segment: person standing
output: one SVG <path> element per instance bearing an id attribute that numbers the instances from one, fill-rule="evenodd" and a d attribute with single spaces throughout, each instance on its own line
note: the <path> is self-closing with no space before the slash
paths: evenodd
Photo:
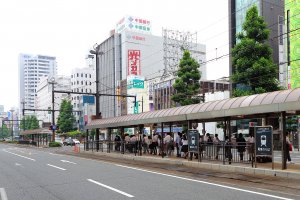
<path id="1" fill-rule="evenodd" d="M 176 137 L 175 141 L 176 145 L 177 157 L 180 157 L 180 153 L 181 141 L 182 133 L 181 135 L 180 131 Z"/>
<path id="2" fill-rule="evenodd" d="M 252 133 L 250 133 L 249 137 L 248 137 L 246 142 L 248 157 L 249 155 L 249 161 L 252 161 L 254 157 L 254 138 Z"/>
<path id="3" fill-rule="evenodd" d="M 221 143 L 219 137 L 218 139 L 218 134 L 215 134 L 215 137 L 213 138 L 213 142 L 215 153 L 215 159 L 218 159 L 218 157 L 220 149 L 220 145 Z"/>
<path id="4" fill-rule="evenodd" d="M 237 149 L 239 153 L 240 157 L 240 161 L 243 161 L 243 158 L 246 147 L 246 142 L 245 138 L 244 138 L 242 133 L 239 133 L 237 140 L 236 138 L 237 145 Z"/>
<path id="5" fill-rule="evenodd" d="M 287 160 L 290 164 L 294 164 L 295 163 L 291 161 L 290 152 L 291 149 L 290 148 L 292 144 L 289 138 L 289 132 L 286 132 L 286 156 Z"/>

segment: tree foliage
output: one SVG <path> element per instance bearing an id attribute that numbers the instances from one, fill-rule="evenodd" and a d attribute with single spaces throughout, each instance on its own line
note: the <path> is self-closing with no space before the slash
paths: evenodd
<path id="1" fill-rule="evenodd" d="M 24 122 L 25 124 L 25 130 L 30 130 L 37 129 L 41 126 L 39 126 L 39 122 L 36 116 L 34 115 L 30 115 L 32 116 L 26 116 L 25 119 L 24 117 L 20 123 L 20 128 L 23 129 L 24 129 Z"/>
<path id="2" fill-rule="evenodd" d="M 0 130 L 1 134 L 0 133 L 0 137 L 5 138 L 10 136 L 10 132 L 9 129 L 8 129 L 6 124 L 3 124 Z"/>
<path id="3" fill-rule="evenodd" d="M 59 127 L 62 132 L 67 132 L 72 131 L 74 130 L 74 126 L 75 118 L 72 111 L 73 111 L 73 107 L 71 103 L 72 102 L 65 99 L 64 99 L 61 104 L 60 108 L 60 112 L 59 114 L 57 123 Z"/>
<path id="4" fill-rule="evenodd" d="M 201 77 L 201 74 L 199 70 L 200 65 L 199 64 L 194 58 L 192 58 L 189 51 L 185 50 L 182 59 L 180 60 L 179 69 L 177 73 L 178 78 L 176 79 L 174 84 L 173 85 L 174 89 L 176 90 L 176 94 L 173 94 L 171 98 L 174 101 L 182 106 L 186 105 L 195 104 L 200 102 L 200 99 L 198 95 L 200 86 L 199 81 Z"/>
<path id="5" fill-rule="evenodd" d="M 279 90 L 279 86 L 277 78 L 277 66 L 273 63 L 272 56 L 272 50 L 266 42 L 269 37 L 269 31 L 266 24 L 261 16 L 258 15 L 258 11 L 256 6 L 252 6 L 247 12 L 245 21 L 243 25 L 243 30 L 237 36 L 237 40 L 239 41 L 232 50 L 232 62 L 234 69 L 233 75 L 231 77 L 234 83 L 248 86 L 247 92 L 243 91 L 237 91 L 233 92 L 234 96 L 241 96 L 251 94 L 255 94 L 274 91 Z"/>

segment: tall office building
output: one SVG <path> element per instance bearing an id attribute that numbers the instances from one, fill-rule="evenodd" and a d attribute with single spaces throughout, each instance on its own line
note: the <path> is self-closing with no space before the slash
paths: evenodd
<path id="1" fill-rule="evenodd" d="M 22 109 L 23 105 L 21 105 L 21 101 L 25 103 L 25 108 L 34 109 L 36 108 L 37 84 L 41 78 L 47 76 L 51 77 L 57 75 L 57 68 L 56 57 L 47 56 L 43 55 L 36 55 L 20 54 L 19 57 L 19 108 Z"/>
<path id="2" fill-rule="evenodd" d="M 104 53 L 99 56 L 99 90 L 101 93 L 112 94 L 120 94 L 121 85 L 126 85 L 127 90 L 126 94 L 137 96 L 137 100 L 140 101 L 142 96 L 143 96 L 144 101 L 150 103 L 150 101 L 146 101 L 145 96 L 149 97 L 144 81 L 155 77 L 162 76 L 165 69 L 164 56 L 164 38 L 160 36 L 155 36 L 151 34 L 151 21 L 137 17 L 130 16 L 126 16 L 117 24 L 115 32 L 111 32 L 110 38 L 108 38 L 99 45 L 100 51 Z M 122 106 L 122 101 L 127 101 L 127 115 L 134 112 L 132 107 L 134 98 L 123 98 L 112 96 L 100 96 L 100 109 L 101 113 L 104 118 L 118 116 L 122 114 L 121 108 Z M 205 61 L 205 45 L 200 44 L 196 44 L 196 49 L 191 54 L 200 62 Z M 202 77 L 206 77 L 205 70 L 205 64 L 199 69 L 204 73 Z M 147 108 L 152 107 L 149 105 L 144 105 L 144 111 L 148 110 Z M 180 47 L 176 51 L 181 52 Z M 122 84 L 126 80 L 127 84 Z"/>
<path id="3" fill-rule="evenodd" d="M 274 63 L 278 66 L 278 76 L 280 83 L 282 86 L 286 85 L 286 78 L 284 75 L 285 71 L 283 63 L 285 62 L 284 43 L 283 37 L 278 37 L 278 35 L 282 34 L 284 29 L 284 0 L 228 0 L 229 4 L 229 43 L 230 41 L 229 49 L 229 53 L 237 42 L 236 37 L 237 33 L 241 32 L 243 23 L 244 23 L 247 11 L 251 6 L 256 5 L 258 8 L 259 13 L 264 19 L 267 24 L 267 26 L 270 30 L 269 40 L 266 42 L 269 44 L 273 51 L 272 55 Z M 229 74 L 231 76 L 234 72 L 234 66 L 232 66 L 232 60 L 230 57 Z"/>

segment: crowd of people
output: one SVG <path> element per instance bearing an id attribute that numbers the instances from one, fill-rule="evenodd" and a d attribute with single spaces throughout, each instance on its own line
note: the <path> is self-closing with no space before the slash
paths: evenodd
<path id="1" fill-rule="evenodd" d="M 189 153 L 188 148 L 188 138 L 185 132 L 180 132 L 176 134 L 166 133 L 163 140 L 161 134 L 155 132 L 152 136 L 144 135 L 134 135 L 124 134 L 123 139 L 119 136 L 115 137 L 115 151 L 121 151 L 121 144 L 124 144 L 124 148 L 123 151 L 132 153 L 137 152 L 142 152 L 145 154 L 160 155 L 164 154 L 164 156 L 168 157 L 173 155 L 177 157 L 193 159 L 193 157 L 198 158 L 198 153 Z M 225 157 L 230 163 L 232 159 L 232 149 L 235 148 L 239 156 L 240 162 L 244 160 L 246 154 L 249 162 L 253 159 L 254 143 L 254 139 L 252 135 L 245 139 L 242 133 L 238 134 L 234 138 L 230 138 L 226 135 L 223 141 L 220 140 L 218 134 L 213 135 L 208 133 L 204 135 L 199 135 L 199 152 L 203 155 L 210 159 L 214 159 L 218 160 L 221 154 L 225 153 Z M 220 150 L 224 146 L 224 152 Z"/>

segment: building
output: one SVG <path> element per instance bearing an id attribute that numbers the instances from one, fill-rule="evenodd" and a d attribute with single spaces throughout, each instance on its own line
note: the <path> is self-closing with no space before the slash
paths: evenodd
<path id="1" fill-rule="evenodd" d="M 175 78 L 172 79 L 163 81 L 159 81 L 159 79 L 153 81 L 151 85 L 152 85 L 152 89 L 149 89 L 149 97 L 152 97 L 154 106 L 152 110 L 158 110 L 170 108 L 177 106 L 180 106 L 170 99 L 176 90 L 173 87 L 174 81 L 175 83 Z M 224 99 L 229 97 L 229 91 L 230 85 L 228 81 L 214 80 L 208 80 L 204 81 L 200 81 L 200 86 L 199 95 L 204 97 L 205 102 Z"/>
<path id="2" fill-rule="evenodd" d="M 285 12 L 286 20 L 289 15 L 289 30 L 286 31 L 288 32 L 292 32 L 288 34 L 288 39 L 289 39 L 287 43 L 290 44 L 287 46 L 288 50 L 287 52 L 288 60 L 288 72 L 287 77 L 288 81 L 287 86 L 288 89 L 300 87 L 300 62 L 299 58 L 300 50 L 300 35 L 299 37 L 300 32 L 299 27 L 300 17 L 299 13 L 300 7 L 300 1 L 289 0 L 285 0 Z"/>
<path id="3" fill-rule="evenodd" d="M 95 79 L 95 71 L 93 68 L 93 57 L 88 57 L 87 62 L 89 62 L 89 67 L 85 68 L 76 68 L 72 70 L 71 79 L 71 91 L 73 92 L 88 93 L 95 93 L 95 86 L 96 88 Z M 84 119 L 83 119 L 85 115 L 88 115 L 87 110 L 88 110 L 92 109 L 85 106 L 88 106 L 84 104 L 92 104 L 93 101 L 88 98 L 86 99 L 87 94 L 72 94 L 71 101 L 72 99 L 73 109 L 82 112 L 78 112 L 74 113 L 76 118 L 78 128 L 83 125 Z M 94 99 L 94 97 L 92 94 L 92 99 Z M 87 117 L 84 118 L 87 120 Z M 88 61 L 88 59 L 92 59 L 90 60 Z"/>
<path id="4" fill-rule="evenodd" d="M 272 57 L 274 62 L 278 67 L 279 72 L 278 77 L 281 85 L 284 86 L 286 85 L 286 68 L 283 63 L 285 62 L 284 43 L 283 37 L 278 37 L 278 35 L 282 34 L 284 29 L 284 1 L 280 0 L 269 1 L 263 0 L 229 0 L 229 43 L 230 41 L 229 50 L 230 53 L 237 42 L 236 37 L 237 33 L 241 32 L 242 28 L 246 15 L 247 10 L 253 5 L 257 5 L 260 14 L 264 19 L 267 24 L 267 26 L 270 30 L 270 34 L 268 42 L 273 51 Z M 229 72 L 230 77 L 234 72 L 234 67 L 231 63 L 231 59 L 230 57 Z"/>
<path id="5" fill-rule="evenodd" d="M 54 57 L 42 55 L 38 55 L 20 54 L 19 57 L 19 108 L 23 108 L 21 102 L 25 102 L 25 108 L 33 109 L 37 108 L 36 107 L 37 85 L 41 78 L 49 76 L 50 77 L 57 75 L 57 67 L 56 58 Z M 24 112 L 28 114 L 28 111 Z"/>
<path id="6" fill-rule="evenodd" d="M 56 76 L 49 78 L 51 77 L 45 77 L 41 78 L 37 85 L 36 94 L 37 92 L 36 100 L 35 104 L 37 109 L 48 110 L 52 110 L 52 89 L 60 91 L 71 91 L 71 78 L 67 76 L 57 75 Z M 69 95 L 65 93 L 55 93 L 54 99 L 55 103 L 54 104 L 54 109 L 59 111 L 62 100 L 66 98 L 69 98 Z M 43 121 L 44 122 L 51 122 L 52 124 L 52 115 L 51 111 L 38 111 L 40 112 L 35 112 L 37 113 L 37 117 L 38 119 Z M 55 112 L 55 122 L 57 122 L 57 117 L 58 119 L 59 112 Z M 52 82 L 54 77 L 54 83 L 52 86 Z M 54 86 L 54 88 L 51 87 Z"/>
<path id="7" fill-rule="evenodd" d="M 155 36 L 151 34 L 151 21 L 131 16 L 126 16 L 117 24 L 115 32 L 98 46 L 103 55 L 99 55 L 99 87 L 100 93 L 111 94 L 115 95 L 119 92 L 122 80 L 131 81 L 127 78 L 134 75 L 138 79 L 143 79 L 145 80 L 162 76 L 165 68 L 164 61 L 164 39 L 160 36 Z M 125 113 L 121 110 L 121 98 L 113 96 L 100 96 L 100 110 L 104 118 L 118 116 Z M 197 44 L 198 50 L 191 53 L 194 55 L 198 55 L 197 59 L 205 62 L 205 45 Z M 142 88 L 139 88 L 139 90 L 124 92 L 124 90 L 120 93 L 124 94 L 137 95 L 138 102 L 142 99 L 140 93 Z M 127 98 L 127 102 L 132 105 L 133 98 Z M 127 104 L 127 110 L 128 112 L 131 106 Z M 150 103 L 148 97 L 142 98 L 145 99 Z M 144 105 L 145 110 L 150 105 Z M 204 64 L 202 67 L 205 68 Z"/>

